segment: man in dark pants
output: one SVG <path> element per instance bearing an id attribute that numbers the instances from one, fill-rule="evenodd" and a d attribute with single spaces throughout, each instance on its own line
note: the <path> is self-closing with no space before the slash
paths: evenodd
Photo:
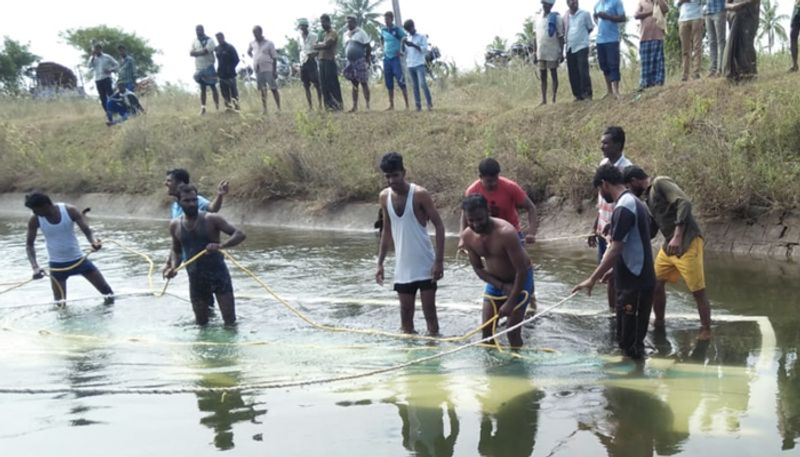
<path id="1" fill-rule="evenodd" d="M 309 110 L 313 110 L 312 96 L 310 88 L 313 84 L 317 96 L 318 108 L 321 109 L 322 105 L 322 98 L 319 77 L 319 73 L 316 56 L 317 52 L 314 47 L 317 43 L 317 39 L 316 35 L 309 32 L 309 23 L 307 19 L 303 18 L 298 20 L 298 27 L 301 33 L 300 61 L 301 65 L 300 76 L 305 92 Z"/>
<path id="2" fill-rule="evenodd" d="M 67 278 L 74 275 L 83 275 L 105 298 L 105 303 L 111 305 L 114 301 L 113 292 L 100 272 L 81 250 L 73 226 L 77 224 L 95 251 L 103 247 L 99 240 L 95 239 L 91 230 L 80 211 L 73 206 L 62 203 L 53 204 L 48 195 L 38 192 L 34 192 L 25 196 L 25 204 L 34 214 L 29 220 L 27 232 L 26 249 L 28 258 L 33 270 L 33 279 L 41 279 L 46 271 L 38 266 L 34 245 L 39 228 L 44 235 L 49 259 L 50 272 L 54 301 L 66 301 Z"/>
<path id="3" fill-rule="evenodd" d="M 338 70 L 336 62 L 336 56 L 338 39 L 338 35 L 332 26 L 330 17 L 324 13 L 320 18 L 320 23 L 325 33 L 322 43 L 315 44 L 313 48 L 319 52 L 319 72 L 320 84 L 325 104 L 326 109 L 330 111 L 341 111 L 343 108 L 341 89 L 338 78 Z"/>
<path id="4" fill-rule="evenodd" d="M 116 71 L 119 67 L 118 63 L 113 57 L 103 52 L 102 44 L 95 44 L 87 66 L 92 69 L 97 90 L 103 110 L 106 111 L 108 99 L 113 93 L 113 86 L 111 76 L 112 72 Z"/>
<path id="5" fill-rule="evenodd" d="M 226 42 L 224 34 L 220 31 L 216 36 L 218 44 L 215 51 L 217 62 L 217 75 L 219 78 L 220 91 L 224 101 L 227 110 L 233 109 L 239 112 L 239 100 L 237 84 L 236 80 L 237 76 L 236 68 L 240 60 L 236 49 L 230 43 Z"/>
<path id="6" fill-rule="evenodd" d="M 592 98 L 592 89 L 589 68 L 589 53 L 590 35 L 594 28 L 591 16 L 587 11 L 579 9 L 578 0 L 567 0 L 569 10 L 565 18 L 566 56 L 568 72 L 571 88 L 576 101 L 588 100 Z"/>
<path id="7" fill-rule="evenodd" d="M 620 348 L 625 356 L 634 359 L 641 359 L 645 357 L 644 340 L 647 333 L 656 282 L 650 238 L 650 217 L 646 206 L 625 187 L 623 175 L 618 168 L 610 163 L 597 168 L 593 183 L 605 200 L 615 204 L 610 231 L 611 241 L 608 251 L 590 277 L 573 288 L 573 293 L 585 289 L 590 294 L 595 283 L 604 278 L 613 267 L 616 293 L 616 306 L 617 334 Z"/>
<path id="8" fill-rule="evenodd" d="M 177 269 L 185 258 L 190 259 L 205 250 L 205 254 L 186 267 L 189 278 L 190 290 L 190 297 L 197 325 L 207 325 L 209 318 L 209 309 L 216 297 L 225 325 L 233 325 L 236 320 L 234 295 L 230 275 L 221 250 L 238 245 L 245 239 L 245 234 L 218 215 L 198 211 L 197 189 L 192 184 L 182 184 L 178 190 L 178 201 L 184 213 L 182 217 L 173 220 L 170 224 L 170 232 L 172 239 L 170 263 L 163 273 L 166 278 L 176 277 Z M 220 243 L 220 231 L 225 233 L 231 237 L 225 243 Z"/>

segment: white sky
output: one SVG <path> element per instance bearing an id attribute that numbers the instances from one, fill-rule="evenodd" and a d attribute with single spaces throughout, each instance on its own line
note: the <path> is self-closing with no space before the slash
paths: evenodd
<path id="1" fill-rule="evenodd" d="M 59 34 L 62 30 L 104 24 L 136 33 L 149 41 L 151 46 L 163 52 L 155 58 L 161 66 L 160 81 L 190 82 L 194 63 L 188 52 L 196 24 L 203 24 L 209 36 L 221 30 L 239 52 L 244 53 L 251 38 L 252 25 L 262 25 L 266 37 L 280 47 L 285 45 L 285 35 L 294 36 L 294 21 L 300 17 L 312 18 L 333 10 L 331 0 L 294 0 L 245 3 L 228 0 L 196 0 L 189 2 L 142 0 L 123 5 L 107 1 L 85 0 L 74 2 L 39 0 L 35 4 L 13 1 L 5 2 L 0 19 L 0 34 L 31 45 L 31 50 L 45 60 L 58 62 L 73 68 L 82 62 L 78 52 L 64 43 Z M 428 34 L 432 44 L 438 45 L 445 59 L 453 59 L 460 68 L 469 69 L 482 62 L 485 48 L 495 35 L 508 39 L 511 44 L 526 17 L 534 15 L 542 9 L 539 2 L 532 0 L 494 0 L 487 2 L 456 0 L 400 0 L 403 19 L 414 19 L 420 32 Z M 780 14 L 791 14 L 794 0 L 777 0 Z M 632 17 L 639 0 L 623 0 L 628 17 Z M 561 12 L 567 11 L 566 0 L 556 0 L 555 9 Z M 595 0 L 581 0 L 580 8 L 591 10 Z M 387 0 L 377 8 L 379 13 L 391 8 L 391 0 Z M 638 21 L 630 20 L 627 26 L 635 33 Z M 788 19 L 785 25 L 788 34 Z"/>

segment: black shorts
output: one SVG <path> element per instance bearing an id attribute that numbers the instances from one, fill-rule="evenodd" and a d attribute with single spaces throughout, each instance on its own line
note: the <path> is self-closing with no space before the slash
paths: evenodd
<path id="1" fill-rule="evenodd" d="M 394 290 L 400 294 L 416 294 L 417 290 L 425 291 L 430 290 L 436 290 L 437 286 L 436 282 L 431 279 L 427 280 L 416 281 L 409 283 L 402 283 L 404 284 L 396 283 L 394 285 Z"/>
<path id="2" fill-rule="evenodd" d="M 312 84 L 318 87 L 319 83 L 319 74 L 316 59 L 309 59 L 301 66 L 300 77 L 303 84 L 307 87 Z"/>
<path id="3" fill-rule="evenodd" d="M 213 268 L 203 268 L 189 273 L 190 295 L 191 302 L 200 302 L 213 303 L 213 298 L 215 294 L 233 293 L 232 283 L 229 272 L 226 266 L 224 264 Z"/>

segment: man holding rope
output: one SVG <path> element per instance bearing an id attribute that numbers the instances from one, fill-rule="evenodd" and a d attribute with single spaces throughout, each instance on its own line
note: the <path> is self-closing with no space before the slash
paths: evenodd
<path id="1" fill-rule="evenodd" d="M 610 243 L 608 251 L 590 277 L 573 288 L 573 293 L 585 289 L 590 294 L 595 283 L 599 280 L 607 280 L 612 267 L 616 293 L 616 306 L 617 336 L 620 348 L 625 356 L 639 360 L 645 357 L 644 340 L 647 333 L 656 280 L 650 238 L 650 217 L 647 207 L 625 187 L 623 174 L 615 165 L 608 163 L 598 168 L 592 183 L 605 201 L 614 204 L 610 228 Z"/>
<path id="2" fill-rule="evenodd" d="M 101 249 L 102 245 L 100 241 L 95 239 L 91 230 L 81 213 L 74 206 L 63 203 L 53 204 L 49 196 L 40 192 L 34 192 L 25 196 L 25 206 L 32 210 L 33 214 L 28 223 L 26 246 L 27 256 L 33 270 L 33 279 L 40 279 L 48 273 L 38 265 L 34 245 L 38 230 L 41 229 L 44 235 L 48 256 L 52 288 L 55 302 L 65 301 L 67 288 L 66 283 L 68 277 L 79 274 L 85 277 L 105 298 L 105 304 L 114 304 L 113 292 L 100 272 L 81 250 L 73 226 L 77 224 L 95 251 Z"/>
<path id="3" fill-rule="evenodd" d="M 169 263 L 163 272 L 164 278 L 174 278 L 183 260 L 187 258 L 185 266 L 189 277 L 190 297 L 197 324 L 203 326 L 209 322 L 209 308 L 213 306 L 215 295 L 223 318 L 226 325 L 232 325 L 236 322 L 234 294 L 230 275 L 221 250 L 238 245 L 245 239 L 245 233 L 231 225 L 223 218 L 216 214 L 199 211 L 197 191 L 192 184 L 182 184 L 177 189 L 178 201 L 184 215 L 170 223 L 170 232 L 172 239 L 172 249 Z M 225 233 L 231 237 L 225 243 L 220 243 L 220 231 Z"/>
<path id="4" fill-rule="evenodd" d="M 486 325 L 483 329 L 483 338 L 492 337 L 494 326 L 485 323 L 504 316 L 508 316 L 508 326 L 512 326 L 522 321 L 526 308 L 531 301 L 534 289 L 533 268 L 530 258 L 520 242 L 517 229 L 507 221 L 490 216 L 488 203 L 481 194 L 472 194 L 465 198 L 462 204 L 467 226 L 461 234 L 461 240 L 468 253 L 471 264 L 478 277 L 486 282 L 483 310 L 483 321 Z M 508 333 L 510 347 L 517 348 L 522 347 L 521 327 Z"/>

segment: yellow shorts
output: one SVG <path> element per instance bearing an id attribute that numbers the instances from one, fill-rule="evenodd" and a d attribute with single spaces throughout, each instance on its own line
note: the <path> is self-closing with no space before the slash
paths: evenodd
<path id="1" fill-rule="evenodd" d="M 702 237 L 696 237 L 690 244 L 686 252 L 680 257 L 667 255 L 663 248 L 660 248 L 655 261 L 655 273 L 657 280 L 676 283 L 682 276 L 690 292 L 694 292 L 705 289 L 704 260 L 703 262 L 704 243 Z"/>

